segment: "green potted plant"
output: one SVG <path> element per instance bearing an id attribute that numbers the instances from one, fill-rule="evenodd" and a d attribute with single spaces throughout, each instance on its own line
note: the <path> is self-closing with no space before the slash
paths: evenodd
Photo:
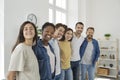
<path id="1" fill-rule="evenodd" d="M 107 41 L 108 40 L 109 40 L 111 36 L 112 35 L 108 33 L 104 35 Z"/>
<path id="2" fill-rule="evenodd" d="M 37 26 L 36 25 L 38 36 L 41 36 L 42 33 L 42 29 L 41 29 Z"/>

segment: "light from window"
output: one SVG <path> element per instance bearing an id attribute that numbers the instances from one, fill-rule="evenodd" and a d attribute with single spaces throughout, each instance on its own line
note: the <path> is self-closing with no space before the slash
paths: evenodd
<path id="1" fill-rule="evenodd" d="M 66 17 L 65 13 L 59 12 L 61 11 L 56 11 L 56 23 L 62 23 L 66 24 Z"/>
<path id="2" fill-rule="evenodd" d="M 49 0 L 49 3 L 52 4 L 53 4 L 53 0 Z"/>
<path id="3" fill-rule="evenodd" d="M 61 17 L 62 23 L 66 24 L 66 14 L 65 13 L 61 13 Z"/>
<path id="4" fill-rule="evenodd" d="M 53 10 L 51 9 L 49 9 L 49 22 L 51 22 L 52 24 L 53 20 Z"/>
<path id="5" fill-rule="evenodd" d="M 50 3 L 49 7 L 50 5 L 49 10 L 49 22 L 56 23 L 62 23 L 66 24 L 66 20 L 67 8 L 66 10 L 67 3 L 66 5 L 67 1 L 66 3 L 67 0 L 49 0 L 49 5 Z"/>
<path id="6" fill-rule="evenodd" d="M 60 7 L 61 8 L 66 9 L 66 0 L 56 0 L 56 6 Z"/>

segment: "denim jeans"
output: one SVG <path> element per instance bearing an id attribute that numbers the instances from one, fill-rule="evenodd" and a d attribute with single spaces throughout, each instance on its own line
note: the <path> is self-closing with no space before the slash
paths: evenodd
<path id="1" fill-rule="evenodd" d="M 73 80 L 73 77 L 71 68 L 67 69 L 62 69 L 61 78 L 60 80 Z"/>
<path id="2" fill-rule="evenodd" d="M 73 80 L 79 80 L 80 74 L 80 61 L 71 61 L 71 67 L 73 75 Z"/>
<path id="3" fill-rule="evenodd" d="M 81 80 L 86 80 L 86 75 L 88 71 L 88 80 L 94 80 L 95 73 L 94 75 L 95 71 L 95 66 L 91 64 L 90 65 L 82 64 L 81 65 L 81 74 L 82 72 L 81 76 Z"/>
<path id="4" fill-rule="evenodd" d="M 79 63 L 79 69 L 80 67 L 79 74 L 79 80 L 81 80 L 81 63 Z"/>
<path id="5" fill-rule="evenodd" d="M 57 75 L 56 75 L 54 80 L 61 80 L 60 77 L 61 79 L 61 74 Z"/>

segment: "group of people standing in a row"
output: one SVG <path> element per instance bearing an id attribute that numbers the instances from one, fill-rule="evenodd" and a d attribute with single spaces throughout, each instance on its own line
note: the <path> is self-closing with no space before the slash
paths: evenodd
<path id="1" fill-rule="evenodd" d="M 60 23 L 59 23 L 55 25 L 52 23 L 46 22 L 42 27 L 42 37 L 38 39 L 37 32 L 35 25 L 31 22 L 27 21 L 21 25 L 18 37 L 16 42 L 12 50 L 11 58 L 9 66 L 7 79 L 10 80 L 86 80 L 86 75 L 88 72 L 88 79 L 90 80 L 94 80 L 95 65 L 100 53 L 99 48 L 99 46 L 97 40 L 93 39 L 94 29 L 93 27 L 88 27 L 86 31 L 86 38 L 82 37 L 81 33 L 82 33 L 84 28 L 84 24 L 81 22 L 77 22 L 75 26 L 75 32 L 70 28 L 67 27 L 67 25 Z"/>

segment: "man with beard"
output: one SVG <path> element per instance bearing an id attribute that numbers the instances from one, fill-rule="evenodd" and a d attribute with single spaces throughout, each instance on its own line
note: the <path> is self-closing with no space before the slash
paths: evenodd
<path id="1" fill-rule="evenodd" d="M 87 30 L 86 35 L 87 33 L 87 36 L 82 44 L 80 48 L 80 55 L 82 60 L 81 61 L 81 74 L 82 72 L 81 76 L 81 80 L 86 80 L 86 74 L 88 71 L 88 80 L 94 80 L 94 76 L 95 68 L 96 61 L 97 61 L 100 54 L 99 46 L 97 40 L 93 39 L 94 29 L 93 27 L 88 27 Z"/>

